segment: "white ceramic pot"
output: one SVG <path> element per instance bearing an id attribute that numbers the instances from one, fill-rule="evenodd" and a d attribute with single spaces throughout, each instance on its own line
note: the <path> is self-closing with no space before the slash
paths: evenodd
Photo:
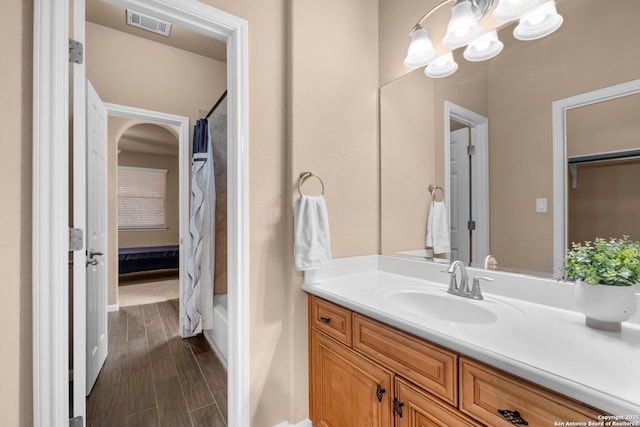
<path id="1" fill-rule="evenodd" d="M 637 306 L 634 286 L 624 286 L 592 285 L 579 280 L 575 284 L 574 293 L 575 301 L 579 311 L 586 315 L 586 326 L 609 331 L 621 331 L 621 322 L 628 320 L 636 312 Z"/>

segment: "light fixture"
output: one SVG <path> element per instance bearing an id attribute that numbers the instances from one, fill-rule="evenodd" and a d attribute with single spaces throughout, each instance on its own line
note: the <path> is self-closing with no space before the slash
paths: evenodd
<path id="1" fill-rule="evenodd" d="M 454 60 L 452 52 L 448 52 L 444 54 L 431 61 L 425 69 L 425 73 L 428 77 L 437 78 L 441 78 L 446 77 L 454 73 L 458 69 L 458 65 Z"/>
<path id="2" fill-rule="evenodd" d="M 443 0 L 424 15 L 410 32 L 411 42 L 404 63 L 407 67 L 415 68 L 427 65 L 425 72 L 427 76 L 436 78 L 445 77 L 454 73 L 459 68 L 453 57 L 453 50 L 466 45 L 463 55 L 466 60 L 473 62 L 491 59 L 500 53 L 504 46 L 498 39 L 497 30 L 503 23 L 495 23 L 489 28 L 480 27 L 479 22 L 493 6 L 495 0 Z M 561 26 L 563 18 L 557 13 L 554 0 L 500 0 L 493 13 L 493 17 L 501 21 L 520 20 L 514 31 L 514 36 L 521 40 L 533 40 L 550 34 Z M 452 3 L 451 17 L 448 23 L 446 34 L 442 40 L 442 46 L 434 46 L 423 23 L 428 18 L 444 6 Z"/>
<path id="3" fill-rule="evenodd" d="M 520 40 L 535 40 L 546 36 L 557 30 L 563 24 L 563 17 L 556 12 L 555 2 L 552 0 L 543 4 L 537 8 L 527 13 L 520 18 L 519 24 L 514 30 L 514 37 Z"/>
<path id="4" fill-rule="evenodd" d="M 452 49 L 465 45 L 475 38 L 479 34 L 482 32 L 472 8 L 472 2 L 468 0 L 459 0 L 453 7 L 451 11 L 452 15 L 447 28 L 447 32 L 442 41 L 445 46 Z"/>
<path id="5" fill-rule="evenodd" d="M 437 56 L 427 31 L 418 25 L 411 31 L 411 43 L 409 47 L 407 56 L 404 61 L 404 63 L 407 67 L 414 68 L 425 66 Z"/>
<path id="6" fill-rule="evenodd" d="M 546 0 L 499 0 L 498 6 L 494 9 L 493 15 L 496 19 L 507 21 L 515 20 L 519 18 L 529 11 L 543 4 Z"/>
<path id="7" fill-rule="evenodd" d="M 488 60 L 498 55 L 502 50 L 504 46 L 499 40 L 495 29 L 485 33 L 471 42 L 464 51 L 463 55 L 466 60 L 473 62 Z"/>

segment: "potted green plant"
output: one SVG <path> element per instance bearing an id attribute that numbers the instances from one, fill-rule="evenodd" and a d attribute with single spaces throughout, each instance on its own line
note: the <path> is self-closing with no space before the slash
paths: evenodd
<path id="1" fill-rule="evenodd" d="M 640 242 L 632 241 L 626 235 L 622 238 L 614 238 L 607 240 L 597 237 L 594 242 L 574 243 L 565 258 L 564 279 L 575 281 L 574 292 L 577 306 L 580 311 L 585 314 L 587 326 L 610 331 L 621 331 L 621 321 L 627 320 L 635 313 L 637 306 L 634 284 L 640 283 Z"/>

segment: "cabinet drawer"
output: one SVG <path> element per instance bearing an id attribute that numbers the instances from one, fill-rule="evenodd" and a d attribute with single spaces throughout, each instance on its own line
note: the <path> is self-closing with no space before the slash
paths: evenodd
<path id="1" fill-rule="evenodd" d="M 395 378 L 395 394 L 397 399 L 394 403 L 395 427 L 413 427 L 417 426 L 432 427 L 440 426 L 473 427 L 481 427 L 483 426 L 467 416 L 449 405 L 432 396 L 399 377 Z"/>
<path id="2" fill-rule="evenodd" d="M 461 357 L 460 362 L 460 410 L 488 425 L 509 427 L 517 423 L 505 420 L 517 411 L 519 415 L 530 427 L 543 426 L 552 426 L 556 422 L 574 421 L 579 422 L 597 421 L 597 417 L 601 412 L 530 383 L 484 365 Z"/>
<path id="3" fill-rule="evenodd" d="M 348 346 L 352 345 L 352 330 L 351 311 L 311 295 L 309 302 L 309 324 Z"/>
<path id="4" fill-rule="evenodd" d="M 457 405 L 457 355 L 453 353 L 427 343 L 406 333 L 354 313 L 354 348 L 381 364 L 390 368 L 399 375 L 410 378 L 412 382 L 444 400 L 452 405 Z"/>

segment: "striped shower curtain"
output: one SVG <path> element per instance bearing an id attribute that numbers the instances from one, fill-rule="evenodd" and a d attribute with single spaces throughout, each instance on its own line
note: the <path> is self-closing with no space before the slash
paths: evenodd
<path id="1" fill-rule="evenodd" d="M 213 286 L 215 250 L 215 202 L 216 198 L 214 168 L 209 128 L 207 119 L 202 119 L 197 121 L 194 128 L 191 185 L 191 198 L 189 231 L 190 235 L 190 243 L 187 270 L 188 275 L 183 298 L 185 307 L 186 319 L 186 329 L 193 335 L 212 328 L 213 306 Z"/>

